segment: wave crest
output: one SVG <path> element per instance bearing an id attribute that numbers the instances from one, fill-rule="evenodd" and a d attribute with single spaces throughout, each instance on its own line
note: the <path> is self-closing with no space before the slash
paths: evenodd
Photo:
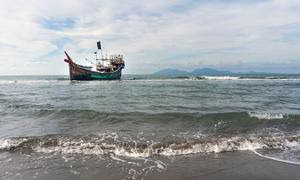
<path id="1" fill-rule="evenodd" d="M 280 149 L 282 150 L 300 147 L 300 136 L 288 136 L 266 137 L 206 137 L 198 139 L 182 140 L 162 142 L 144 141 L 134 140 L 126 141 L 115 135 L 115 137 L 108 135 L 101 136 L 91 135 L 74 137 L 76 136 L 55 136 L 47 135 L 49 136 L 32 137 L 5 139 L 0 140 L 0 150 L 5 151 L 14 152 L 19 151 L 27 153 L 36 152 L 48 153 L 81 154 L 89 155 L 87 154 L 100 155 L 113 154 L 118 156 L 133 157 L 146 157 L 158 155 L 165 156 L 172 156 L 199 153 L 218 153 L 232 151 L 238 151 L 264 149 L 272 150 L 273 149 Z"/>
<path id="2" fill-rule="evenodd" d="M 260 113 L 254 112 L 250 112 L 247 114 L 251 117 L 254 117 L 260 119 L 265 119 L 269 120 L 274 119 L 284 119 L 287 115 L 279 113 Z"/>

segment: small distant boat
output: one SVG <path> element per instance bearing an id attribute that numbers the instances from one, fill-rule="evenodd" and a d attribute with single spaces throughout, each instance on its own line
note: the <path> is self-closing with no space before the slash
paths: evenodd
<path id="1" fill-rule="evenodd" d="M 90 63 L 94 64 L 94 68 L 93 66 L 86 66 L 80 65 L 74 62 L 71 58 L 65 50 L 66 59 L 63 60 L 69 64 L 69 68 L 70 78 L 72 80 L 117 80 L 121 79 L 122 71 L 125 67 L 125 63 L 123 59 L 123 55 L 111 55 L 108 57 L 103 57 L 102 52 L 101 45 L 100 41 L 97 42 L 98 50 L 101 50 L 101 57 L 99 60 L 97 57 L 97 50 L 94 54 L 96 55 L 96 63 L 89 61 Z"/>

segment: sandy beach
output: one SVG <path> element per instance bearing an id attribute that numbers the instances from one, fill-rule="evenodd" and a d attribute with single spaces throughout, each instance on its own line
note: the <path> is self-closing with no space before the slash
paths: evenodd
<path id="1" fill-rule="evenodd" d="M 286 180 L 284 179 L 295 180 L 300 179 L 300 166 L 285 163 L 267 159 L 258 156 L 250 152 L 226 152 L 226 153 L 202 155 L 192 155 L 176 157 L 167 159 L 163 157 L 155 157 L 156 160 L 164 163 L 161 168 L 146 166 L 149 164 L 134 165 L 134 159 L 125 162 L 119 161 L 114 161 L 107 159 L 100 159 L 96 157 L 86 157 L 85 160 L 61 158 L 60 156 L 52 156 L 47 158 L 40 156 L 33 156 L 22 154 L 18 154 L 2 153 L 0 161 L 1 169 L 0 168 L 1 179 L 43 179 L 47 180 L 56 179 L 129 179 L 159 180 L 170 179 L 176 180 L 189 179 L 213 180 L 218 179 L 226 179 L 230 180 L 237 179 L 243 179 L 247 180 L 258 179 L 264 180 L 268 179 L 277 180 Z"/>

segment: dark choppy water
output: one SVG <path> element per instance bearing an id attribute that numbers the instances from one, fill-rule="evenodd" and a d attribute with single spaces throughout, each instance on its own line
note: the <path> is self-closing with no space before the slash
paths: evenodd
<path id="1" fill-rule="evenodd" d="M 159 174 L 166 170 L 171 162 L 186 155 L 190 157 L 202 155 L 206 157 L 225 152 L 231 152 L 250 151 L 260 156 L 293 164 L 300 164 L 300 76 L 295 75 L 291 76 L 275 75 L 271 77 L 263 76 L 219 77 L 161 77 L 157 76 L 125 75 L 121 81 L 106 81 L 72 82 L 63 76 L 0 77 L 0 161 L 4 164 L 11 164 L 0 171 L 1 177 L 7 179 L 34 177 L 44 179 L 50 174 L 58 175 L 69 173 L 78 178 L 83 172 L 89 172 L 88 166 L 100 167 L 108 170 L 119 165 L 121 170 L 115 173 L 124 179 L 142 179 L 154 173 Z M 116 178 L 102 174 L 104 179 Z"/>

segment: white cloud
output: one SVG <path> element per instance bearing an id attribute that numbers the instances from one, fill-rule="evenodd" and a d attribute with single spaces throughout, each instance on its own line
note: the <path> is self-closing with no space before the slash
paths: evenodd
<path id="1" fill-rule="evenodd" d="M 300 2 L 295 0 L 274 0 L 249 2 L 241 1 L 202 1 L 166 1 L 152 0 L 151 2 L 144 0 L 139 1 L 135 0 L 131 1 L 63 0 L 42 1 L 34 0 L 13 1 L 1 0 L 0 15 L 0 74 L 56 74 L 67 73 L 67 67 L 63 61 L 63 50 L 67 50 L 73 58 L 81 63 L 86 63 L 82 60 L 86 57 L 92 58 L 96 47 L 95 42 L 100 39 L 103 43 L 104 49 L 109 53 L 124 53 L 127 61 L 125 73 L 150 73 L 161 68 L 170 67 L 190 69 L 207 66 L 238 70 L 239 68 L 247 70 L 246 66 L 253 68 L 264 66 L 268 71 L 268 65 L 272 64 L 300 66 L 300 54 L 298 53 L 300 46 Z M 73 27 L 55 30 L 44 26 L 42 22 L 46 20 L 63 21 L 70 18 L 75 22 Z M 64 43 L 63 39 L 70 39 Z"/>

